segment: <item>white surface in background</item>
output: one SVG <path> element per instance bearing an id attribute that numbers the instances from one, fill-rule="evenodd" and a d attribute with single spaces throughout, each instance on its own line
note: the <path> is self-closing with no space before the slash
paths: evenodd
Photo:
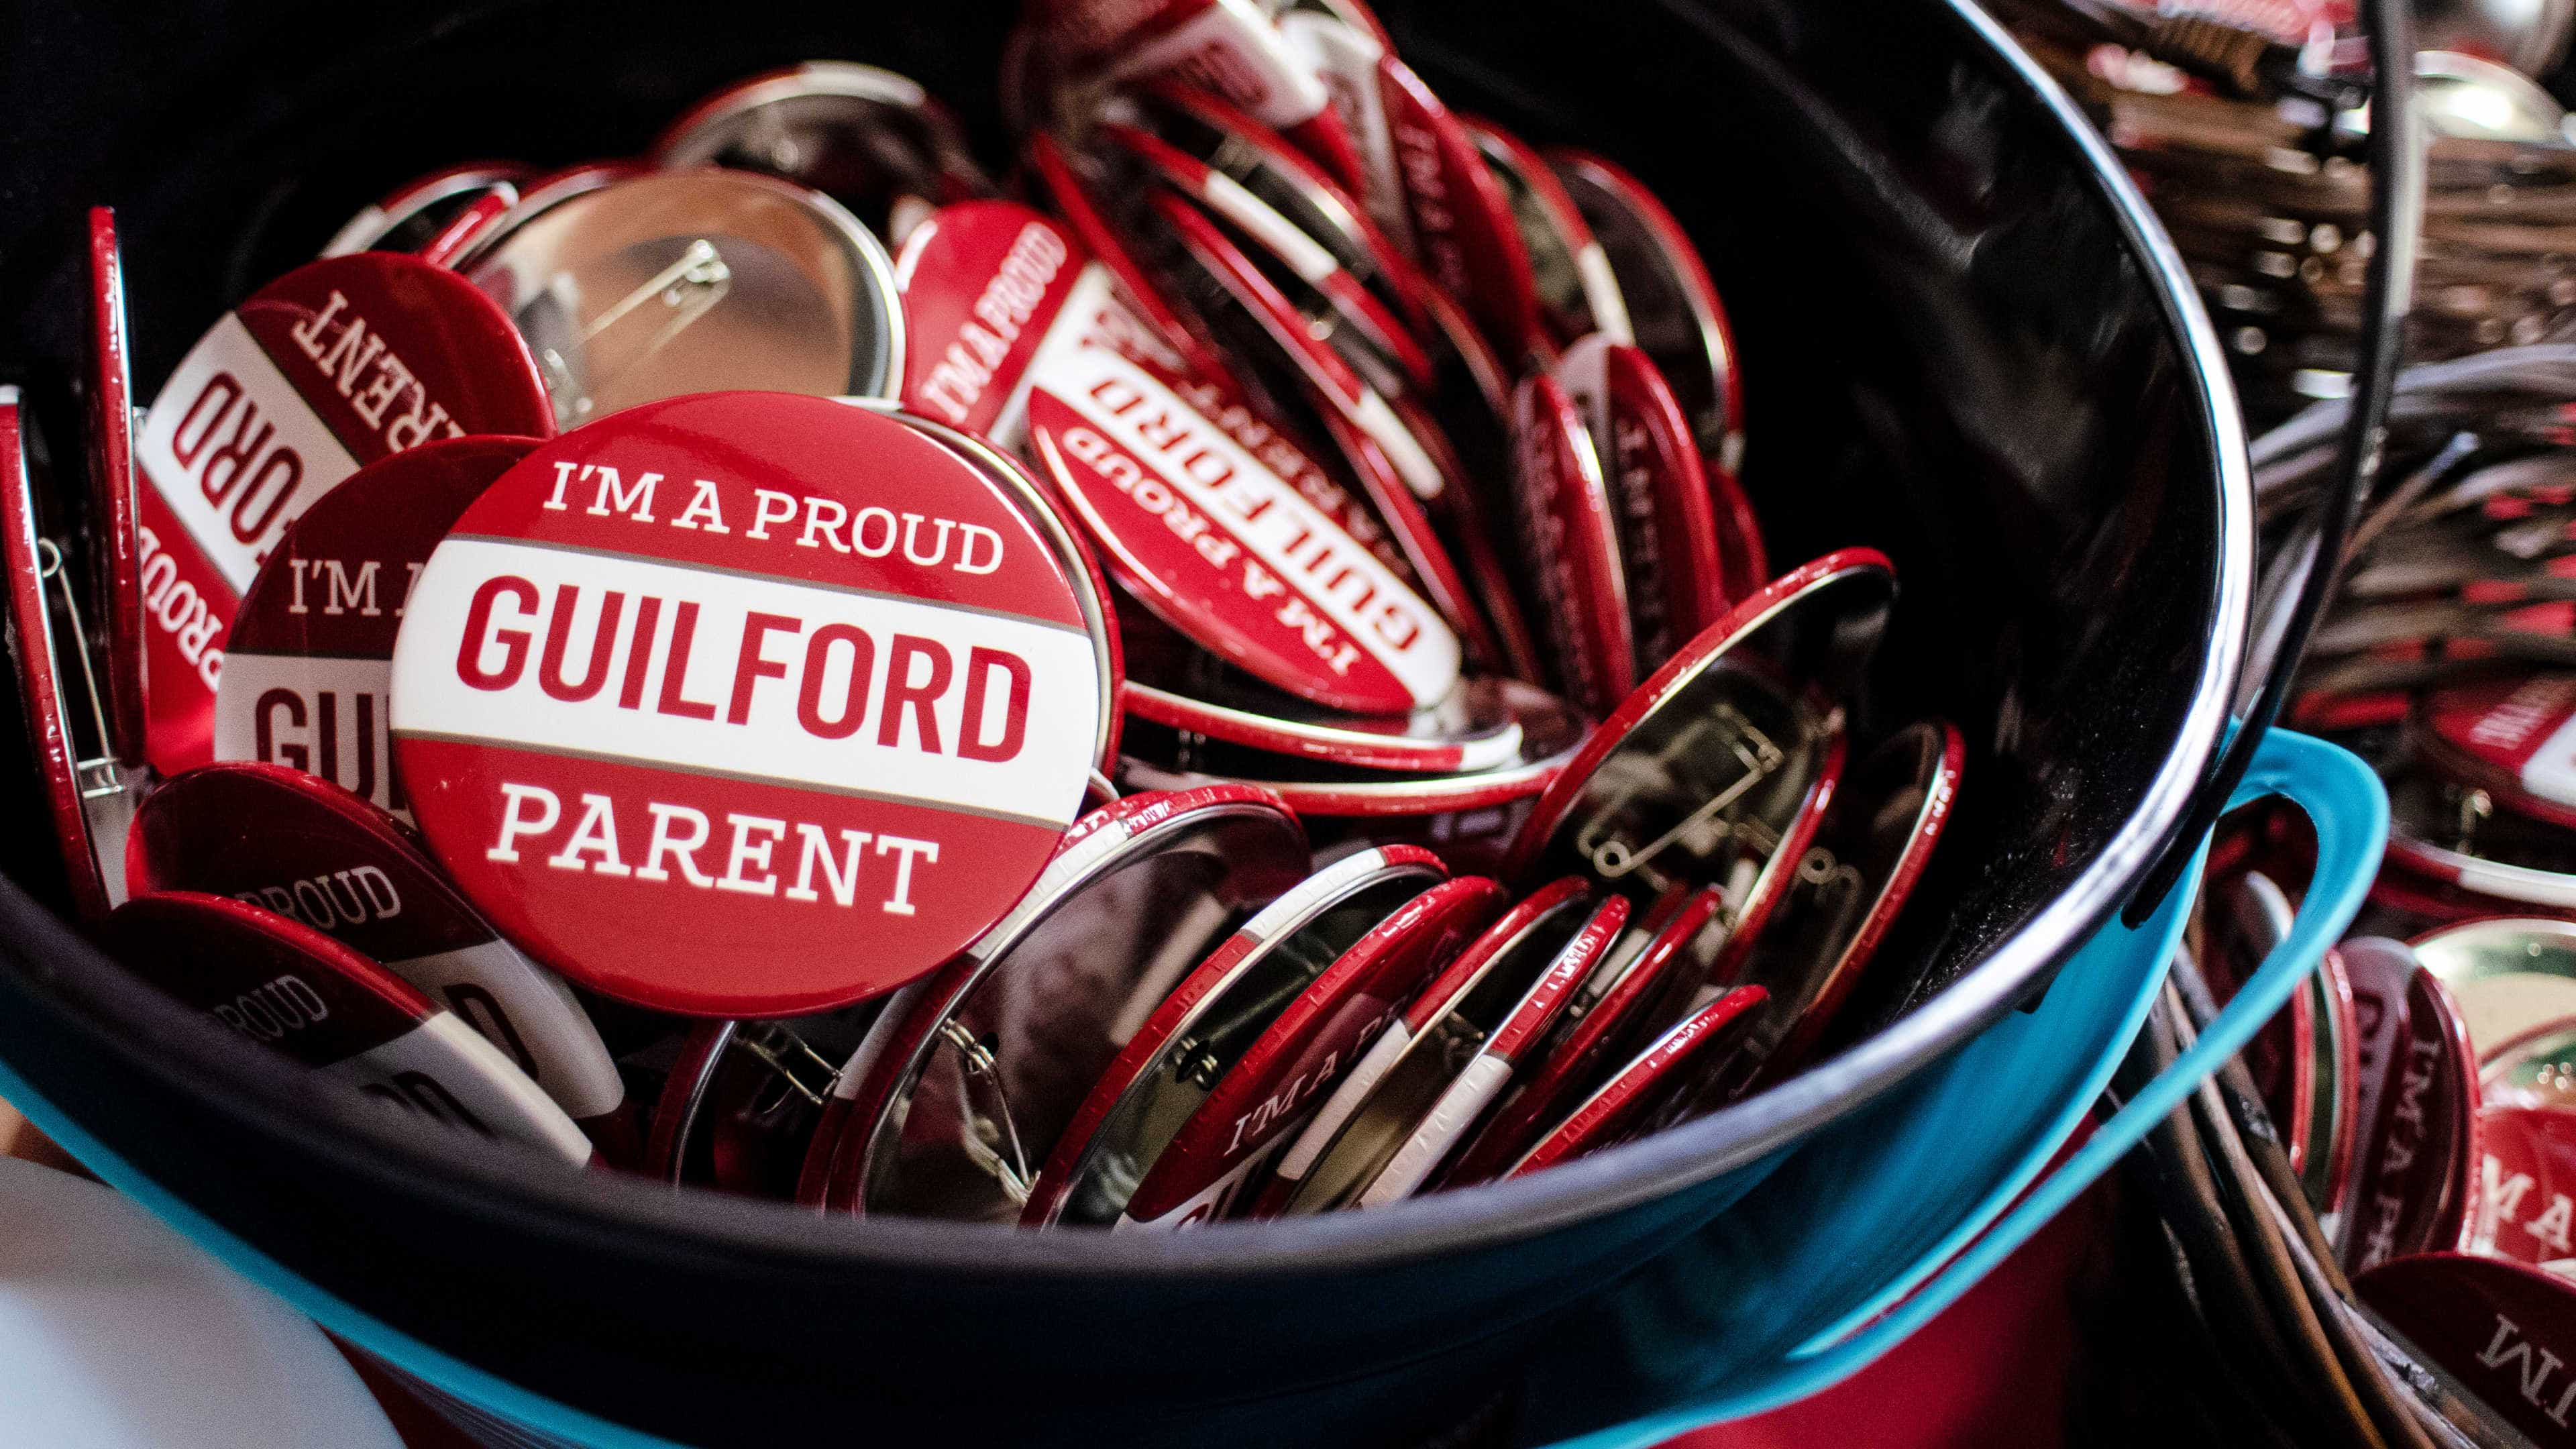
<path id="1" fill-rule="evenodd" d="M 0 1445 L 87 1449 L 403 1449 L 399 1438 L 346 1362 L 313 1325 L 107 1188 L 46 1167 L 0 1157 Z"/>

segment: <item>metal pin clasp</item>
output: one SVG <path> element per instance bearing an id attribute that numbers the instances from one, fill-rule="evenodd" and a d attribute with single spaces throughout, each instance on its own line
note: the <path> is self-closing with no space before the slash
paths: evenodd
<path id="1" fill-rule="evenodd" d="M 39 581 L 52 583 L 67 628 L 56 626 L 55 635 L 65 639 L 78 665 L 98 753 L 75 760 L 74 769 L 84 801 L 123 795 L 126 788 L 119 761 L 112 755 L 109 728 L 89 640 L 63 561 L 61 550 L 51 539 L 37 539 Z M 55 603 L 48 597 L 47 610 L 50 619 Z"/>
<path id="2" fill-rule="evenodd" d="M 1024 1150 L 990 1040 L 977 1037 L 967 1026 L 953 1018 L 942 1023 L 938 1034 L 954 1048 L 962 1108 L 960 1144 L 971 1160 L 998 1184 L 1014 1206 L 1026 1206 L 1033 1175 Z M 991 1104 L 989 1112 L 977 1102 L 979 1095 Z"/>
<path id="3" fill-rule="evenodd" d="M 1780 768 L 1786 756 L 1777 743 L 1733 705 L 1721 703 L 1677 734 L 1669 748 L 1669 754 L 1695 754 L 1712 746 L 1731 754 L 1743 769 L 1737 778 L 1650 842 L 1636 847 L 1607 830 L 1607 822 L 1623 815 L 1641 791 L 1631 788 L 1605 803 L 1578 832 L 1575 843 L 1600 877 L 1615 880 L 1645 867 L 1671 846 L 1689 839 L 1695 853 L 1705 854 L 1732 836 L 1762 854 L 1777 846 L 1777 836 L 1760 823 L 1720 818 L 1748 792 Z"/>
<path id="4" fill-rule="evenodd" d="M 815 1107 L 824 1106 L 839 1076 L 839 1068 L 793 1031 L 771 1022 L 754 1034 L 737 1034 L 735 1044 L 767 1065 L 776 1079 L 777 1096 L 754 1104 L 757 1111 L 766 1114 L 784 1106 L 789 1096 L 801 1097 Z"/>
<path id="5" fill-rule="evenodd" d="M 597 394 L 607 391 L 625 371 L 649 358 L 724 299 L 732 286 L 732 271 L 711 240 L 692 239 L 676 259 L 598 314 L 579 334 L 579 348 L 586 357 L 596 350 L 601 338 L 656 302 L 663 313 L 644 312 L 642 321 L 660 317 L 660 326 L 612 368 L 589 375 L 551 345 L 541 350 L 538 359 L 549 391 L 567 422 L 587 419 L 595 407 Z"/>

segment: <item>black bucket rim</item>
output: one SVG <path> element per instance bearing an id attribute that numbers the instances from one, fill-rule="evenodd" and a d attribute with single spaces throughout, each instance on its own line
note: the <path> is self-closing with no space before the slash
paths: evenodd
<path id="1" fill-rule="evenodd" d="M 2066 888 L 1949 985 L 1877 1033 L 1795 1077 L 1702 1119 L 1525 1179 L 1418 1198 L 1369 1211 L 1254 1223 L 1220 1222 L 1182 1234 L 1042 1233 L 930 1220 L 826 1218 L 810 1209 L 670 1188 L 614 1174 L 538 1170 L 512 1150 L 404 1136 L 356 1110 L 314 1101 L 310 1081 L 285 1063 L 243 1058 L 216 1029 L 134 984 L 130 1000 L 117 973 L 84 969 L 84 992 L 118 997 L 111 1011 L 64 1010 L 91 1049 L 195 1093 L 215 1079 L 238 1125 L 304 1154 L 325 1122 L 345 1130 L 327 1142 L 338 1166 L 389 1192 L 443 1200 L 448 1210 L 526 1229 L 580 1230 L 595 1250 L 599 1225 L 614 1223 L 625 1256 L 795 1258 L 835 1265 L 872 1264 L 988 1280 L 1301 1277 L 1418 1261 L 1537 1238 L 1666 1198 L 1753 1163 L 1846 1117 L 1926 1069 L 2025 1000 L 2120 908 L 2173 838 L 2218 752 L 2243 655 L 2253 573 L 2251 463 L 2224 351 L 2177 250 L 2102 137 L 2058 83 L 1972 0 L 1940 0 L 1940 7 L 2067 142 L 2161 309 L 2207 446 L 2218 548 L 2209 613 L 2215 624 L 2172 745 L 2138 804 Z M 0 877 L 0 929 L 32 963 L 70 955 L 104 961 L 62 921 Z M 167 1023 L 150 1053 L 108 1026 L 109 1018 Z M 1658 0 L 1659 6 L 1690 20 L 1683 0 Z"/>

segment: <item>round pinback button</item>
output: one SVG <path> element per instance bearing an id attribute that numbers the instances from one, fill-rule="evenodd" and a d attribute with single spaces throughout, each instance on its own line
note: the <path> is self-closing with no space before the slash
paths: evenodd
<path id="1" fill-rule="evenodd" d="M 835 1093 L 839 1068 L 873 1023 L 882 1003 L 870 1002 L 836 1012 L 789 1020 L 701 1021 L 690 1029 L 655 1101 L 641 1163 L 643 1174 L 673 1185 L 703 1185 L 746 1196 L 782 1201 L 792 1200 L 812 1141 Z"/>
<path id="2" fill-rule="evenodd" d="M 502 214 L 518 204 L 520 186 L 536 175 L 531 168 L 512 162 L 478 161 L 440 169 L 409 182 L 352 216 L 324 245 L 319 255 L 329 257 L 375 250 L 423 255 L 444 238 L 446 255 L 429 259 L 452 260 L 452 247 L 480 239 L 480 230 L 498 219 L 489 210 L 496 201 Z M 458 221 L 478 214 L 486 218 L 468 236 L 458 237 Z"/>
<path id="3" fill-rule="evenodd" d="M 1527 718 L 1514 757 L 1457 773 L 1402 773 L 1229 743 L 1166 726 L 1134 712 L 1121 739 L 1120 778 L 1140 789 L 1179 789 L 1223 781 L 1248 783 L 1277 795 L 1304 817 L 1425 817 L 1486 809 L 1529 800 L 1544 791 L 1574 756 L 1585 736 L 1581 719 L 1561 709 L 1550 718 Z"/>
<path id="4" fill-rule="evenodd" d="M 1131 1220 L 1130 1195 L 1153 1172 L 1163 1151 L 1284 1009 L 1377 926 L 1448 875 L 1436 857 L 1416 848 L 1398 846 L 1360 852 L 1326 867 L 1264 907 L 1183 977 L 1149 1012 L 1081 1103 L 1036 1177 L 1021 1219 L 1023 1226 L 1088 1225 L 1157 1221 L 1193 1206 L 1220 1207 L 1232 1194 L 1184 1167 L 1175 1170 L 1189 1191 L 1156 1199 Z M 1204 1192 L 1213 1194 L 1203 1205 L 1189 1201 Z"/>
<path id="5" fill-rule="evenodd" d="M 899 237 L 904 214 L 998 193 L 973 157 L 959 120 L 913 79 L 876 67 L 840 61 L 811 61 L 743 79 L 699 101 L 668 126 L 649 154 L 665 170 L 710 165 L 763 172 L 830 196 L 891 240 Z"/>
<path id="6" fill-rule="evenodd" d="M 1239 786 L 1177 793 L 1130 795 L 1086 817 L 1016 909 L 944 970 L 898 995 L 842 1073 L 840 1094 L 849 1102 L 824 1164 L 810 1163 L 799 1195 L 833 1210 L 1016 1222 L 1030 1199 L 1033 1179 L 1091 1090 L 1174 987 L 1245 921 L 1308 875 L 1307 843 L 1293 816 L 1274 799 Z"/>
<path id="7" fill-rule="evenodd" d="M 1251 1206 L 1252 1216 L 1264 1217 L 1325 1211 L 1348 1205 L 1385 1171 L 1421 1125 L 1425 1116 L 1499 1028 L 1529 1004 L 1546 1011 L 1560 1005 L 1609 941 L 1595 939 L 1599 905 L 1580 881 L 1553 882 L 1510 908 L 1453 959 L 1371 1043 L 1279 1156 Z"/>
<path id="8" fill-rule="evenodd" d="M 266 285 L 217 323 L 180 362 L 147 413 L 136 455 L 147 484 L 137 499 L 144 598 L 148 614 L 149 744 L 153 766 L 168 775 L 210 759 L 215 697 L 234 603 L 295 518 L 362 465 L 436 439 L 476 434 L 542 435 L 553 430 L 553 416 L 530 348 L 490 299 L 453 272 L 409 256 L 369 252 L 311 262 Z"/>
<path id="9" fill-rule="evenodd" d="M 1635 342 L 1657 362 L 1680 399 L 1704 454 L 1730 480 L 1742 468 L 1743 406 L 1737 350 L 1725 310 L 1701 256 L 1680 224 L 1644 184 L 1613 162 L 1587 151 L 1550 151 L 1550 163 L 1594 235 L 1625 302 Z"/>
<path id="10" fill-rule="evenodd" d="M 2469 1246 L 2472 1250 L 2568 1275 L 2576 1274 L 2576 1113 L 2561 1107 L 2487 1105 L 2480 1113 L 2481 1185 Z"/>
<path id="11" fill-rule="evenodd" d="M 2411 943 L 2422 965 L 2439 979 L 2462 1015 L 2469 1041 L 2480 1056 L 2557 1020 L 2576 1016 L 2576 924 L 2551 919 L 2509 918 L 2484 920 L 2438 930 Z"/>
<path id="12" fill-rule="evenodd" d="M 1370 170 L 1368 190 L 1392 195 L 1417 262 L 1434 283 L 1461 301 L 1495 349 L 1507 359 L 1526 360 L 1550 351 L 1528 250 L 1512 215 L 1508 196 L 1461 123 L 1409 67 L 1388 52 L 1379 58 L 1375 82 L 1352 102 L 1381 116 L 1388 135 L 1402 137 L 1402 158 Z M 1373 194 L 1370 208 L 1384 221 L 1384 206 Z"/>
<path id="13" fill-rule="evenodd" d="M 454 1015 L 360 953 L 307 925 L 231 898 L 185 892 L 139 896 L 116 909 L 102 927 L 101 945 L 137 976 L 193 1009 L 209 1014 L 253 1042 L 338 1079 L 414 1122 L 485 1139 L 519 1142 L 579 1165 L 591 1159 L 593 1147 L 575 1123 L 501 1052 Z"/>
<path id="14" fill-rule="evenodd" d="M 433 553 L 411 589 L 393 660 L 396 761 L 431 849 L 475 902 L 536 958 L 602 993 L 681 1014 L 777 1016 L 813 1013 L 883 992 L 936 966 L 998 920 L 1034 879 L 1079 806 L 1108 725 L 1109 642 L 1091 632 L 1080 579 L 1034 519 L 1041 506 L 895 418 L 823 398 L 727 392 L 652 402 L 539 447 L 485 491 Z"/>
<path id="15" fill-rule="evenodd" d="M 2358 1301 L 2422 1357 L 2438 1367 L 2533 1444 L 2558 1449 L 2576 1442 L 2576 1382 L 2565 1366 L 2576 1363 L 2576 1286 L 2563 1277 L 2518 1262 L 2440 1251 L 2388 1263 L 2356 1277 L 2352 1288 Z"/>
<path id="16" fill-rule="evenodd" d="M 1634 338 L 1624 297 L 1603 248 L 1563 183 L 1539 153 L 1518 137 L 1484 118 L 1461 118 L 1461 125 L 1501 185 L 1528 254 L 1541 315 L 1554 341 L 1561 347 L 1595 334 L 1614 344 L 1628 344 Z"/>
<path id="17" fill-rule="evenodd" d="M 1587 429 L 1603 477 L 1623 575 L 1637 678 L 1651 672 L 1683 641 L 1724 616 L 1730 597 L 1708 480 L 1677 403 L 1650 358 L 1641 350 L 1597 332 L 1570 345 L 1553 370 Z"/>
<path id="18" fill-rule="evenodd" d="M 1460 1150 L 1517 1074 L 1532 1063 L 1585 982 L 1599 968 L 1623 931 L 1629 908 L 1626 899 L 1614 896 L 1597 901 L 1588 919 L 1545 972 L 1484 1035 L 1484 1040 L 1416 1121 L 1394 1154 L 1358 1188 L 1349 1205 L 1362 1208 L 1382 1206 L 1413 1195 Z M 1366 1131 L 1368 1107 L 1364 1104 L 1354 1130 Z M 1329 1154 L 1318 1174 L 1332 1170 Z"/>
<path id="19" fill-rule="evenodd" d="M 1513 1164 L 1503 1176 L 1515 1178 L 1685 1122 L 1722 1106 L 1747 1074 L 1742 1060 L 1748 1037 L 1764 1016 L 1768 995 L 1758 985 L 1732 987 L 1669 1030 L 1589 1097 Z"/>
<path id="20" fill-rule="evenodd" d="M 2340 955 L 2329 951 L 2310 980 L 2309 989 L 2316 1004 L 2316 1028 L 2312 1040 L 2316 1102 L 2312 1112 L 2315 1125 L 2304 1158 L 2302 1178 L 2313 1208 L 2322 1215 L 2339 1214 L 2347 1204 L 2362 1130 L 2357 1119 L 2360 1029 L 2356 996 Z"/>
<path id="21" fill-rule="evenodd" d="M 803 187 L 760 174 L 705 167 L 618 179 L 517 222 L 469 263 L 471 280 L 499 303 L 536 351 L 556 421 L 567 429 L 647 401 L 732 388 L 890 400 L 904 378 L 905 335 L 890 262 L 883 245 L 836 201 Z"/>
<path id="22" fill-rule="evenodd" d="M 1531 881 L 1574 872 L 1644 902 L 1677 884 L 1727 884 L 1742 934 L 1751 886 L 1785 850 L 1788 835 L 1809 812 L 1825 762 L 1840 755 L 1839 701 L 1857 687 L 1891 608 L 1895 575 L 1882 554 L 1850 548 L 1827 555 L 1784 575 L 1691 641 L 1611 713 L 1547 790 L 1515 839 L 1505 878 Z"/>
<path id="23" fill-rule="evenodd" d="M 1777 1080 L 1806 1063 L 1912 894 L 1949 819 L 1964 758 L 1964 741 L 1955 728 L 1938 720 L 1919 722 L 1884 741 L 1841 779 L 1812 842 L 1796 863 L 1779 907 L 1765 926 L 1750 935 L 1743 970 L 1732 979 L 1764 986 L 1772 999 L 1763 1026 L 1747 1040 L 1767 1080 Z"/>
<path id="24" fill-rule="evenodd" d="M 1248 672 L 1309 701 L 1355 714 L 1406 714 L 1445 698 L 1458 680 L 1463 652 L 1447 621 L 1329 512 L 1307 490 L 1276 470 L 1234 427 L 1210 416 L 1158 375 L 1111 345 L 1086 339 L 1051 361 L 1029 398 L 1030 447 L 1065 505 L 1081 520 L 1114 580 L 1158 617 Z"/>
<path id="25" fill-rule="evenodd" d="M 63 665 L 69 654 L 89 678 L 88 643 L 64 609 L 73 597 L 64 553 L 44 527 L 27 434 L 31 422 L 15 387 L 0 387 L 0 569 L 5 571 L 6 636 L 20 707 L 73 910 L 84 921 L 97 922 L 125 896 L 121 840 L 133 806 L 121 769 L 105 752 L 106 718 L 90 685 L 91 711 L 83 711 L 74 692 L 82 686 Z"/>
<path id="26" fill-rule="evenodd" d="M 2416 734 L 2420 750 L 2431 768 L 2490 793 L 2497 805 L 2562 828 L 2576 828 L 2576 673 L 2542 673 L 2479 681 L 2435 690 L 2420 704 Z"/>
<path id="27" fill-rule="evenodd" d="M 88 215 L 88 361 L 84 401 L 91 502 L 90 547 L 93 593 L 104 657 L 97 660 L 113 753 L 126 764 L 138 765 L 146 758 L 148 729 L 144 663 L 148 646 L 137 513 L 137 486 L 128 334 L 121 252 L 112 209 L 93 206 Z"/>
<path id="28" fill-rule="evenodd" d="M 625 1099 L 623 1083 L 598 1032 L 562 980 L 530 962 L 455 890 L 391 816 L 334 785 L 281 766 L 221 762 L 176 776 L 143 801 L 128 841 L 128 875 L 138 893 L 189 891 L 243 900 L 332 936 L 421 991 L 484 1036 L 577 1121 L 616 1114 Z"/>
<path id="29" fill-rule="evenodd" d="M 2375 1089 L 2379 1114 L 2356 1149 L 2356 1172 L 2338 1250 L 2348 1272 L 2360 1273 L 2401 1256 L 2458 1247 L 2470 1225 L 2478 1164 L 2476 1121 L 2480 1104 L 2478 1070 L 2467 1029 L 2450 994 L 2433 971 L 2424 968 L 2409 979 L 2403 1033 Z"/>
<path id="30" fill-rule="evenodd" d="M 362 467 L 292 523 L 237 604 L 216 696 L 214 754 L 218 760 L 274 763 L 316 775 L 408 820 L 409 803 L 392 766 L 390 698 L 391 661 L 410 586 L 439 542 L 483 491 L 538 445 L 536 439 L 475 436 L 426 443 Z"/>
<path id="31" fill-rule="evenodd" d="M 1121 1225 L 1183 1227 L 1227 1217 L 1316 1105 L 1423 986 L 1503 909 L 1507 899 L 1498 884 L 1476 876 L 1442 882 L 1405 903 L 1351 947 L 1279 1014 L 1241 1055 L 1150 1165 L 1122 1211 Z"/>
<path id="32" fill-rule="evenodd" d="M 1721 893 L 1704 888 L 1667 897 L 1643 923 L 1631 927 L 1577 990 L 1562 1027 L 1550 1037 L 1535 1065 L 1508 1088 L 1470 1141 L 1442 1172 L 1443 1187 L 1471 1185 L 1501 1175 L 1550 1129 L 1567 1118 L 1613 1067 L 1634 1057 L 1689 1014 L 1707 966 L 1698 943 L 1724 907 Z"/>
<path id="33" fill-rule="evenodd" d="M 1638 677 L 1628 579 L 1604 469 L 1581 414 L 1556 378 L 1540 373 L 1525 379 L 1515 396 L 1512 478 L 1517 529 L 1523 564 L 1536 584 L 1539 614 L 1552 649 L 1551 676 L 1576 705 L 1605 716 L 1634 688 Z"/>

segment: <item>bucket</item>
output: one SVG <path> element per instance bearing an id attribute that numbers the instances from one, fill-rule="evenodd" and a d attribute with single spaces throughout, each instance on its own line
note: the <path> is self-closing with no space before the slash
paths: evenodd
<path id="1" fill-rule="evenodd" d="M 1399 47 L 1455 105 L 1620 158 L 1657 188 L 1707 251 L 1748 360 L 1749 485 L 1783 559 L 1869 543 L 1895 558 L 1905 589 L 1867 713 L 1888 721 L 1945 713 L 1971 742 L 1959 812 L 1887 959 L 1925 968 L 1869 1008 L 1884 1028 L 1775 1089 L 1683 1128 L 1522 1181 L 1369 1211 L 1151 1240 L 902 1221 L 851 1223 L 404 1140 L 287 1067 L 257 1059 L 106 964 L 53 914 L 60 886 L 33 831 L 0 842 L 0 1090 L 120 1185 L 347 1336 L 456 1400 L 581 1443 L 769 1443 L 783 1434 L 957 1434 L 1017 1443 L 1408 1443 L 1477 1418 L 1570 1325 L 1707 1254 L 1725 1233 L 1788 1234 L 1799 1182 L 1908 1214 L 1906 1250 L 1868 1257 L 1771 1330 L 1770 1358 L 1625 1401 L 1531 1398 L 1528 1420 L 1572 1432 L 1698 1396 L 1748 1404 L 1859 1353 L 1951 1281 L 1946 1270 L 1892 1316 L 1802 1357 L 1793 1352 L 1901 1281 L 2008 1183 L 2045 1133 L 1994 1132 L 1935 1211 L 1908 1200 L 1930 1126 L 1968 1086 L 1954 1064 L 2000 1022 L 2012 1077 L 1985 1080 L 1988 1111 L 2047 1126 L 2082 1111 L 2163 953 L 2119 928 L 2079 955 L 2179 831 L 2224 726 L 2250 591 L 2250 509 L 2242 440 L 2217 341 L 2146 208 L 2053 86 L 1961 0 L 1838 7 L 1684 0 L 1612 8 L 1531 0 L 1460 16 L 1432 3 L 1385 5 Z M 539 3 L 312 5 L 241 0 L 171 26 L 140 15 L 34 9 L 21 17 L 0 110 L 0 364 L 28 387 L 47 434 L 69 440 L 81 208 L 114 203 L 126 238 L 138 385 L 147 397 L 203 324 L 261 280 L 300 261 L 366 200 L 431 165 L 482 154 L 553 163 L 632 150 L 699 94 L 741 74 L 826 55 L 893 67 L 989 123 L 1006 4 L 722 17 L 662 0 L 622 8 L 614 23 Z M 1720 1314 L 1808 1290 L 1777 1275 L 1824 1259 L 1820 1243 L 1768 1270 L 1737 1263 L 1704 1286 Z M 2280 780 L 2348 843 L 2377 829 L 2338 792 Z M 2324 863 L 2295 947 L 2322 942 L 2339 874 Z M 0 819 L 32 819 L 32 781 L 6 774 Z M 2367 850 L 2332 858 L 2357 883 Z"/>

